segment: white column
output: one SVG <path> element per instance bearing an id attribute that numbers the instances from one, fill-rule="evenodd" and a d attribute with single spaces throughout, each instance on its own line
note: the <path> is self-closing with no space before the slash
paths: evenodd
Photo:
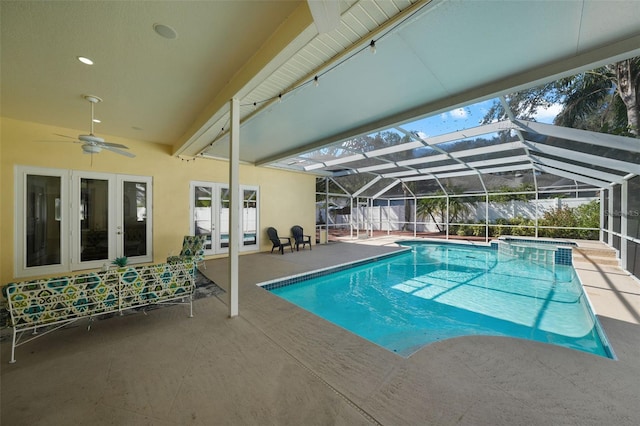
<path id="1" fill-rule="evenodd" d="M 614 185 L 616 184 L 611 184 L 608 189 L 609 193 L 608 206 L 607 205 L 608 211 L 608 233 L 609 237 L 608 241 L 608 245 L 613 248 L 614 246 L 613 238 L 614 226 L 613 220 L 614 218 L 613 214 L 614 206 Z"/>
<path id="2" fill-rule="evenodd" d="M 600 229 L 599 234 L 599 240 L 600 242 L 604 242 L 604 230 L 603 226 L 604 222 L 604 217 L 605 213 L 607 210 L 605 206 L 604 205 L 605 193 L 606 189 L 601 189 L 600 192 L 600 216 L 599 225 Z"/>
<path id="3" fill-rule="evenodd" d="M 229 186 L 230 193 L 229 220 L 229 290 L 228 295 L 229 317 L 233 317 L 238 316 L 238 289 L 239 267 L 239 242 L 242 240 L 240 230 L 240 216 L 242 201 L 240 196 L 239 177 L 239 99 L 233 98 L 230 103 L 231 129 L 230 127 Z"/>
<path id="4" fill-rule="evenodd" d="M 628 270 L 627 259 L 627 246 L 628 242 L 627 238 L 628 234 L 628 179 L 625 178 L 622 183 L 621 188 L 621 213 L 620 211 L 621 218 L 621 230 L 620 257 L 621 266 L 624 270 Z"/>

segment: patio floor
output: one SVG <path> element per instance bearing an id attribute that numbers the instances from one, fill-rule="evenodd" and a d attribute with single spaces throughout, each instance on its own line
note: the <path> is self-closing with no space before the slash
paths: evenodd
<path id="1" fill-rule="evenodd" d="M 599 265 L 596 257 L 575 263 L 604 329 L 619 360 L 612 360 L 552 345 L 502 337 L 472 336 L 445 340 L 427 346 L 405 359 L 312 315 L 254 285 L 259 282 L 364 258 L 397 249 L 393 239 L 377 238 L 353 243 L 341 242 L 283 255 L 263 253 L 240 256 L 239 317 L 229 319 L 225 294 L 194 301 L 194 318 L 188 318 L 186 306 L 173 306 L 94 322 L 88 333 L 85 323 L 55 332 L 16 349 L 16 364 L 9 364 L 10 340 L 1 343 L 1 425 L 195 425 L 347 425 L 372 424 L 395 425 L 532 425 L 536 424 L 637 425 L 640 421 L 640 285 L 615 265 Z M 210 260 L 204 272 L 223 288 L 228 288 L 226 259 Z"/>

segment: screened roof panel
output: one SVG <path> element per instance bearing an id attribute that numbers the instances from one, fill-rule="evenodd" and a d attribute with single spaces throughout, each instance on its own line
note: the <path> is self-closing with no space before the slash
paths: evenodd
<path id="1" fill-rule="evenodd" d="M 344 189 L 337 185 L 333 179 L 328 179 L 328 185 L 326 184 L 324 179 L 316 179 L 316 192 L 324 193 L 328 191 L 331 194 L 343 194 L 350 195 Z"/>
<path id="2" fill-rule="evenodd" d="M 353 169 L 358 169 L 367 167 L 380 166 L 385 165 L 389 163 L 376 158 L 361 158 L 351 162 L 345 163 L 340 164 L 341 167 L 347 167 Z"/>
<path id="3" fill-rule="evenodd" d="M 337 177 L 333 178 L 335 182 L 347 190 L 351 194 L 353 194 L 359 190 L 377 176 L 365 173 L 363 174 L 355 174 Z"/>
<path id="4" fill-rule="evenodd" d="M 507 190 L 512 191 L 516 189 L 526 190 L 526 186 L 530 186 L 532 190 L 535 189 L 534 184 L 534 171 L 530 167 L 529 170 L 525 170 L 509 172 L 482 174 L 483 180 L 488 192 L 498 192 Z"/>
<path id="5" fill-rule="evenodd" d="M 526 141 L 536 142 L 545 146 L 549 146 L 563 149 L 571 152 L 575 152 L 622 161 L 640 164 L 640 152 L 632 150 L 591 144 L 570 140 L 551 137 L 539 134 L 523 133 Z M 636 139 L 635 142 L 640 150 L 640 143 Z M 627 145 L 622 147 L 629 148 Z M 623 138 L 628 139 L 635 140 L 630 138 Z"/>
<path id="6" fill-rule="evenodd" d="M 477 173 L 474 172 L 473 174 L 462 177 L 457 176 L 448 178 L 438 179 L 448 194 L 457 194 L 479 192 L 483 192 L 484 188 Z"/>
<path id="7" fill-rule="evenodd" d="M 434 156 L 440 153 L 433 148 L 428 146 L 424 146 L 421 142 L 412 142 L 415 144 L 420 146 L 409 150 L 405 150 L 391 153 L 382 156 L 387 160 L 397 162 L 419 158 L 425 157 Z"/>
<path id="8" fill-rule="evenodd" d="M 490 152 L 473 155 L 465 156 L 464 161 L 468 163 L 476 163 L 484 161 L 489 162 L 494 160 L 498 160 L 503 159 L 506 164 L 508 158 L 517 158 L 522 156 L 526 156 L 526 151 L 523 149 L 517 148 L 519 149 L 511 149 L 503 151 Z"/>
<path id="9" fill-rule="evenodd" d="M 416 197 L 442 194 L 442 188 L 435 179 L 427 179 L 429 180 L 424 180 L 409 182 L 404 183 L 406 186 Z"/>
<path id="10" fill-rule="evenodd" d="M 558 157 L 548 154 L 536 153 L 531 156 L 534 161 L 582 174 L 586 174 L 612 181 L 617 181 L 617 183 L 621 183 L 626 173 L 622 171 L 600 166 L 599 164 L 589 164 L 570 158 Z"/>
<path id="11" fill-rule="evenodd" d="M 412 167 L 392 167 L 394 168 L 389 168 L 379 173 L 383 176 L 392 175 L 400 173 L 417 173 L 417 169 L 416 169 Z"/>
<path id="12" fill-rule="evenodd" d="M 542 189 L 547 189 L 559 187 L 575 186 L 576 182 L 572 179 L 570 179 L 549 173 L 542 172 L 536 171 L 536 178 L 539 190 Z"/>
<path id="13" fill-rule="evenodd" d="M 391 189 L 392 185 L 400 186 L 400 182 L 398 180 L 390 178 L 382 178 L 376 182 L 368 188 L 360 193 L 360 196 L 367 197 L 374 197 L 382 191 L 386 192 Z"/>
<path id="14" fill-rule="evenodd" d="M 481 122 L 484 116 L 498 98 L 491 99 L 471 104 L 466 106 L 453 109 L 449 111 L 428 117 L 422 118 L 406 123 L 402 124 L 402 128 L 406 129 L 413 132 L 419 132 L 430 138 L 475 127 Z"/>
<path id="15" fill-rule="evenodd" d="M 561 127 L 539 122 L 516 119 L 513 114 L 506 113 L 511 119 L 482 124 L 487 111 L 500 99 L 491 99 L 439 114 L 396 125 L 375 133 L 335 143 L 316 151 L 289 157 L 282 162 L 288 167 L 333 175 L 349 193 L 369 197 L 393 197 L 404 196 L 403 186 L 395 184 L 396 180 L 420 189 L 422 195 L 438 193 L 444 187 L 447 193 L 496 191 L 528 184 L 546 191 L 563 191 L 580 184 L 592 188 L 607 188 L 613 183 L 621 183 L 628 174 L 640 175 L 640 144 L 637 139 Z M 499 104 L 508 109 L 506 98 Z M 544 120 L 553 121 L 553 116 L 540 117 Z"/>

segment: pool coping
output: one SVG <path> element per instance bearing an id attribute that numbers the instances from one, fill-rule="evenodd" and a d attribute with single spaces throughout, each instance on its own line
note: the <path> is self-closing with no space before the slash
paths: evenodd
<path id="1" fill-rule="evenodd" d="M 362 265 L 376 262 L 387 258 L 397 256 L 412 250 L 410 247 L 401 247 L 399 250 L 392 252 L 379 255 L 373 256 L 358 260 L 305 272 L 289 276 L 285 278 L 278 278 L 262 282 L 255 284 L 259 287 L 269 291 L 274 289 L 283 287 L 341 271 Z"/>

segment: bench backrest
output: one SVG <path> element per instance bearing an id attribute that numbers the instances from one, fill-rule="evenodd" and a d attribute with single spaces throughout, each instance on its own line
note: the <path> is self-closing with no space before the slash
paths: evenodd
<path id="1" fill-rule="evenodd" d="M 2 291 L 7 300 L 10 313 L 11 327 L 25 324 L 34 325 L 50 325 L 71 319 L 106 313 L 160 302 L 167 299 L 190 295 L 195 287 L 195 262 L 168 263 L 145 266 L 129 267 L 118 270 L 113 269 L 108 271 L 87 273 L 71 276 L 47 278 L 6 284 Z"/>

